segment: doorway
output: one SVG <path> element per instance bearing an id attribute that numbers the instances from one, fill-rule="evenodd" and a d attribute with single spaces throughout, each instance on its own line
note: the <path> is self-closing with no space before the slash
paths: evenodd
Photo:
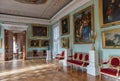
<path id="1" fill-rule="evenodd" d="M 26 31 L 24 31 L 17 33 L 13 32 L 9 30 L 5 30 L 4 33 L 5 47 L 5 61 L 12 60 L 16 60 L 21 59 L 25 60 L 26 56 L 25 58 L 26 54 Z"/>

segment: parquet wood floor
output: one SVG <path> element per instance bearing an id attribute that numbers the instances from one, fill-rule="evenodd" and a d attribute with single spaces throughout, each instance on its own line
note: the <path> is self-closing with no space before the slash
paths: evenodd
<path id="1" fill-rule="evenodd" d="M 115 79 L 108 77 L 104 76 L 103 75 L 102 80 L 100 80 L 98 76 L 96 77 L 90 75 L 85 72 L 78 71 L 72 70 L 72 71 L 68 68 L 64 67 L 64 70 L 59 71 L 55 68 L 57 67 L 53 62 L 47 63 L 46 63 L 40 60 L 25 60 L 27 61 L 15 60 L 17 61 L 1 62 L 0 63 L 0 81 L 111 81 L 115 81 Z"/>

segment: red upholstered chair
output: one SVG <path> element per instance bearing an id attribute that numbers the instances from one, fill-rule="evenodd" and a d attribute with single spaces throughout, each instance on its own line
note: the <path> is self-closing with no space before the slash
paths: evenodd
<path id="1" fill-rule="evenodd" d="M 82 52 L 79 56 L 79 61 L 78 61 L 75 63 L 77 67 L 81 67 L 83 73 L 83 69 L 89 65 L 89 54 L 85 54 L 83 53 L 82 55 Z"/>
<path id="2" fill-rule="evenodd" d="M 116 79 L 116 81 L 118 81 L 118 79 L 120 75 L 120 68 L 119 70 L 120 66 L 120 57 L 116 56 L 111 56 L 108 62 L 103 62 L 100 69 L 100 79 L 102 75 L 106 75 L 112 77 Z M 104 64 L 108 64 L 108 66 L 104 68 L 103 65 Z"/>
<path id="3" fill-rule="evenodd" d="M 55 58 L 57 60 L 63 60 L 64 58 L 64 52 L 63 50 L 61 54 L 57 54 Z"/>
<path id="4" fill-rule="evenodd" d="M 74 62 L 76 62 L 78 57 L 78 53 L 76 52 L 75 51 L 74 55 L 70 56 L 68 56 L 67 62 L 68 63 L 66 64 L 71 66 L 71 70 L 72 68 L 73 70 Z"/>
<path id="5" fill-rule="evenodd" d="M 63 50 L 61 54 L 57 54 L 55 58 L 56 63 L 58 66 L 58 70 L 60 70 L 61 64 L 60 66 L 59 61 L 64 60 L 65 56 L 64 58 L 65 54 Z M 63 64 L 62 65 L 63 67 Z"/>

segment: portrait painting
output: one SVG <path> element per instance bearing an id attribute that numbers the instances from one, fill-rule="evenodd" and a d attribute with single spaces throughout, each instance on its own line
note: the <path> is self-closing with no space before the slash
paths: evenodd
<path id="1" fill-rule="evenodd" d="M 120 0 L 99 0 L 99 4 L 100 8 L 99 6 L 100 10 L 100 23 L 101 27 L 109 26 L 117 24 L 119 24 L 120 20 Z"/>
<path id="2" fill-rule="evenodd" d="M 48 27 L 44 25 L 32 25 L 32 33 L 34 37 L 48 37 Z"/>
<path id="3" fill-rule="evenodd" d="M 38 39 L 30 39 L 29 42 L 29 47 L 40 47 L 40 40 Z"/>
<path id="4" fill-rule="evenodd" d="M 85 44 L 92 43 L 92 42 L 91 38 L 93 33 L 95 33 L 93 31 L 94 27 L 93 22 L 93 6 L 90 6 L 74 14 L 73 17 L 74 27 L 73 25 L 74 29 L 73 27 L 74 31 L 74 43 L 77 44 Z"/>
<path id="5" fill-rule="evenodd" d="M 62 18 L 61 18 L 60 22 L 61 26 L 61 35 L 66 35 L 70 33 L 70 27 L 69 23 L 70 25 L 69 15 L 66 16 Z"/>
<path id="6" fill-rule="evenodd" d="M 102 44 L 103 48 L 112 48 L 117 49 L 115 48 L 120 48 L 120 28 L 118 29 L 116 29 L 105 31 L 102 32 Z"/>
<path id="7" fill-rule="evenodd" d="M 62 48 L 69 48 L 69 37 L 65 37 L 61 39 L 62 43 Z"/>
<path id="8" fill-rule="evenodd" d="M 48 47 L 49 45 L 49 40 L 47 39 L 41 39 L 41 47 Z"/>

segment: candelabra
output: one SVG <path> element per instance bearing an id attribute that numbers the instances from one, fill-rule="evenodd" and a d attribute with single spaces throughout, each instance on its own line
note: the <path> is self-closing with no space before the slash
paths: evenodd
<path id="1" fill-rule="evenodd" d="M 95 45 L 94 47 L 96 36 L 94 33 L 91 38 L 92 42 L 92 46 L 91 50 L 95 50 Z"/>

